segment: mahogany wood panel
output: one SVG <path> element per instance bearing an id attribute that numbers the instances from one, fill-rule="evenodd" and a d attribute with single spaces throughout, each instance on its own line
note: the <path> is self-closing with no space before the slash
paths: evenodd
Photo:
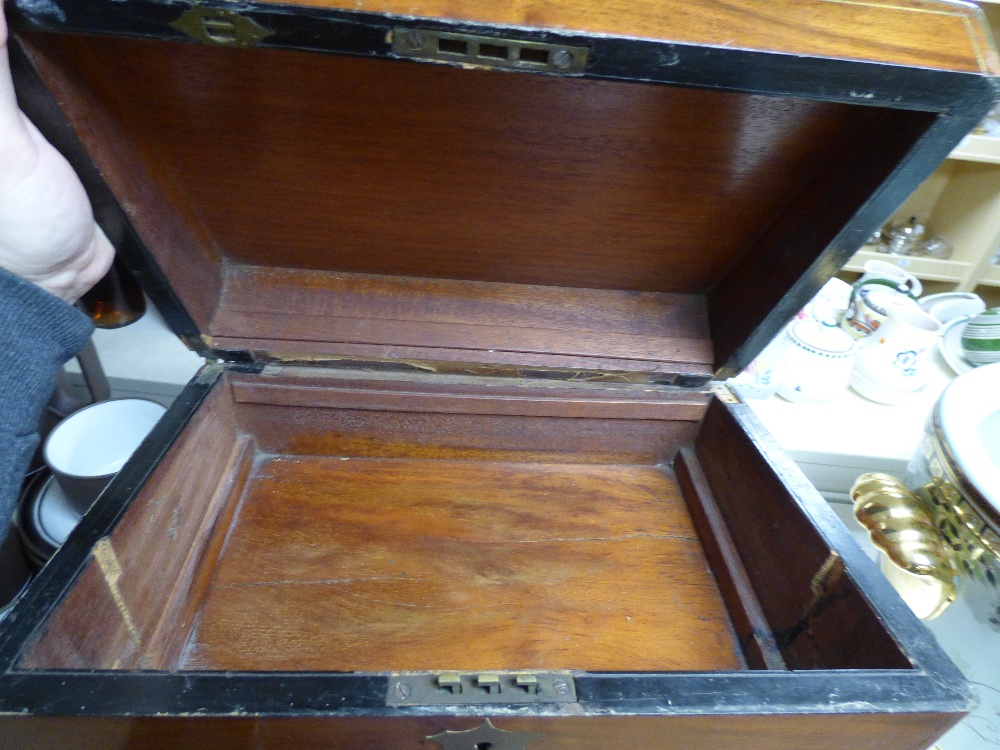
<path id="1" fill-rule="evenodd" d="M 537 329 L 541 327 L 574 334 L 621 334 L 629 336 L 671 339 L 706 339 L 709 332 L 704 298 L 700 295 L 624 292 L 619 290 L 558 288 L 544 286 L 342 273 L 334 274 L 270 266 L 235 266 L 229 271 L 224 295 L 211 330 L 213 334 L 234 336 L 248 332 L 226 324 L 226 315 L 271 313 L 320 318 L 375 318 L 401 322 Z M 255 328 L 254 336 L 283 339 L 291 337 Z"/>
<path id="2" fill-rule="evenodd" d="M 609 750 L 613 748 L 729 750 L 735 747 L 757 750 L 801 750 L 805 748 L 824 750 L 842 750 L 845 742 L 853 747 L 871 749 L 886 745 L 885 736 L 891 736 L 894 749 L 923 750 L 953 721 L 950 717 L 927 713 L 901 716 L 718 716 L 545 718 L 533 717 L 492 717 L 491 722 L 502 730 L 534 732 L 540 735 L 527 744 L 527 750 Z M 379 727 L 376 722 L 360 721 L 354 729 L 358 734 L 352 737 L 347 731 L 336 729 L 331 732 L 318 721 L 263 724 L 259 737 L 268 743 L 269 750 L 293 750 L 330 738 L 320 747 L 351 748 L 379 747 L 395 750 L 421 750 L 428 745 L 412 739 L 415 734 L 421 738 L 446 730 L 469 729 L 481 725 L 482 720 L 466 718 L 462 720 L 434 717 L 428 720 L 409 718 L 400 722 L 404 727 Z M 428 725 L 442 728 L 421 734 Z"/>
<path id="3" fill-rule="evenodd" d="M 680 443 L 692 441 L 705 405 L 704 394 L 654 391 L 633 386 L 603 387 L 542 383 L 530 388 L 505 381 L 389 374 L 377 381 L 361 373 L 353 378 L 324 376 L 306 368 L 290 368 L 284 373 L 224 375 L 109 538 L 122 573 L 112 582 L 93 561 L 22 662 L 28 668 L 170 669 L 175 667 L 188 633 L 198 614 L 251 464 L 253 447 L 332 456 L 390 456 L 397 459 L 422 459 L 429 475 L 438 467 L 491 466 L 511 485 L 534 470 L 523 461 L 555 461 L 560 476 L 580 474 L 595 485 L 595 476 L 625 472 L 619 492 L 629 492 L 628 472 L 654 469 L 615 467 L 615 462 L 638 460 L 651 465 L 673 454 Z M 641 538 L 636 551 L 621 556 L 656 555 Z M 299 489 L 289 482 L 282 503 L 300 498 Z M 677 502 L 675 483 L 661 478 L 664 491 Z M 322 493 L 322 483 L 304 483 Z M 609 510 L 615 505 L 612 492 L 607 500 Z M 490 480 L 493 493 L 503 484 Z M 294 596 L 279 600 L 287 608 Z M 698 546 L 688 535 L 684 544 Z"/>
<path id="4" fill-rule="evenodd" d="M 711 292 L 708 302 L 716 365 L 729 365 L 718 374 L 720 378 L 735 376 L 800 309 L 802 299 L 810 299 L 864 241 L 860 236 L 845 236 L 844 227 L 863 205 L 877 199 L 879 185 L 898 168 L 907 153 L 932 124 L 933 115 L 872 109 L 828 156 L 827 161 L 748 251 Z M 838 251 L 818 262 L 819 255 L 831 245 Z M 885 205 L 887 214 L 894 207 Z"/>
<path id="5" fill-rule="evenodd" d="M 708 337 L 707 314 L 702 296 L 562 288 L 449 280 L 434 280 L 352 274 L 327 274 L 311 271 L 242 266 L 231 269 L 223 297 L 208 332 L 214 336 L 242 336 L 251 331 L 258 340 L 301 342 L 329 342 L 467 350 L 456 356 L 479 360 L 482 351 L 582 357 L 633 359 L 699 365 L 710 372 L 713 353 Z M 315 344 L 302 343 L 303 351 L 316 350 Z"/>
<path id="6" fill-rule="evenodd" d="M 525 0 L 351 0 L 290 0 L 291 4 L 386 13 L 412 18 L 438 18 L 494 24 L 670 40 L 682 43 L 717 45 L 936 68 L 1000 72 L 1000 66 L 974 9 L 948 3 L 923 0 L 875 0 L 863 3 L 840 0 L 800 0 L 792 4 L 742 0 L 690 2 L 683 0 L 548 0 L 544 4 Z"/>
<path id="7" fill-rule="evenodd" d="M 750 668 L 781 670 L 786 668 L 772 632 L 741 561 L 735 544 L 720 514 L 696 456 L 690 448 L 682 448 L 675 461 L 676 475 L 702 542 L 706 554 L 727 607 L 745 657 Z"/>
<path id="8" fill-rule="evenodd" d="M 621 419 L 699 421 L 705 410 L 706 398 L 703 394 L 678 392 L 668 394 L 608 388 L 605 392 L 592 388 L 545 386 L 539 382 L 533 389 L 522 385 L 507 386 L 495 382 L 484 388 L 468 387 L 467 379 L 442 377 L 443 383 L 400 379 L 394 382 L 395 388 L 373 387 L 364 381 L 321 379 L 319 383 L 311 382 L 315 378 L 303 377 L 299 383 L 269 382 L 271 375 L 254 382 L 233 382 L 232 387 L 235 402 L 293 407 L 358 409 L 423 413 Z"/>
<path id="9" fill-rule="evenodd" d="M 254 436 L 261 451 L 299 455 L 569 463 L 573 462 L 651 464 L 670 461 L 681 445 L 693 443 L 699 426 L 696 420 L 704 408 L 704 395 L 669 391 L 639 419 L 607 418 L 615 413 L 612 406 L 599 403 L 612 398 L 616 391 L 533 382 L 510 401 L 508 414 L 481 415 L 476 401 L 466 402 L 462 413 L 462 394 L 494 394 L 499 401 L 506 391 L 496 383 L 475 387 L 453 383 L 454 404 L 431 413 L 407 410 L 405 400 L 394 405 L 395 394 L 419 391 L 420 377 L 410 375 L 409 383 L 359 378 L 357 384 L 359 396 L 367 390 L 381 390 L 388 395 L 384 402 L 370 401 L 365 408 L 322 408 L 249 402 L 257 385 L 289 386 L 289 401 L 293 403 L 299 387 L 324 384 L 312 376 L 272 374 L 261 377 L 233 376 L 230 381 L 236 393 L 239 429 Z M 588 411 L 568 403 L 561 416 L 553 416 L 556 404 L 544 404 L 546 399 L 593 399 L 596 403 Z M 619 395 L 622 402 L 619 418 L 645 399 Z M 534 415 L 523 397 L 535 392 L 541 396 Z M 281 396 L 270 395 L 268 401 L 279 401 Z M 506 393 L 522 389 L 516 385 Z"/>
<path id="10" fill-rule="evenodd" d="M 114 108 L 136 113 L 121 123 L 124 134 L 184 197 L 184 210 L 197 216 L 215 248 L 233 262 L 338 271 L 467 279 L 561 286 L 698 293 L 706 291 L 767 226 L 863 109 L 849 105 L 627 83 L 521 75 L 263 49 L 239 50 L 164 42 L 95 37 L 46 41 L 78 76 L 99 78 L 88 90 L 114 99 Z M 158 258 L 178 251 L 173 247 L 152 246 Z M 109 155 L 102 169 L 112 173 L 119 167 Z"/>
<path id="11" fill-rule="evenodd" d="M 45 630 L 37 641 L 33 643 L 19 665 L 25 669 L 60 668 L 64 669 L 117 668 L 123 664 L 135 664 L 141 656 L 141 645 L 123 621 L 123 615 L 97 563 L 91 559 L 46 625 Z"/>
<path id="12" fill-rule="evenodd" d="M 228 392 L 223 388 L 215 388 L 196 417 L 148 481 L 108 540 L 121 574 L 114 575 L 92 558 L 83 580 L 76 584 L 21 662 L 24 668 L 165 668 L 175 661 L 199 603 L 204 573 L 213 569 L 218 547 L 212 542 L 224 532 L 251 458 L 249 437 L 238 439 Z M 103 615 L 94 606 L 109 600 L 112 607 Z"/>
<path id="13" fill-rule="evenodd" d="M 750 409 L 741 405 L 730 408 L 715 400 L 710 406 L 694 448 L 712 494 L 735 543 L 753 589 L 790 669 L 907 668 L 911 665 L 845 571 L 840 557 L 829 548 L 809 518 L 797 507 L 789 487 L 797 478 L 778 474 L 768 463 L 757 444 L 766 434 L 755 420 L 737 421 L 732 411 Z M 750 424 L 756 424 L 763 436 L 747 433 Z"/>
<path id="14" fill-rule="evenodd" d="M 711 363 L 711 347 L 707 339 L 668 339 L 618 334 L 589 334 L 581 332 L 563 332 L 545 328 L 543 320 L 534 328 L 519 328 L 487 325 L 479 323 L 465 324 L 426 322 L 408 322 L 362 317 L 352 319 L 312 317 L 301 315 L 280 315 L 269 312 L 252 314 L 243 313 L 227 316 L 227 321 L 234 331 L 261 331 L 276 326 L 286 331 L 294 331 L 293 340 L 324 337 L 350 343 L 404 345 L 412 343 L 428 345 L 435 348 L 465 349 L 467 358 L 476 358 L 480 349 L 541 354 L 552 352 L 580 357 L 623 358 L 662 362 Z"/>
<path id="15" fill-rule="evenodd" d="M 527 745 L 528 750 L 600 750 L 638 748 L 645 750 L 673 750 L 677 748 L 769 750 L 841 750 L 845 747 L 864 749 L 925 750 L 956 720 L 954 716 L 927 712 L 917 713 L 797 715 L 619 716 L 585 717 L 490 717 L 493 724 L 502 730 L 535 732 L 539 735 Z M 70 747 L 80 750 L 209 750 L 302 750 L 306 748 L 321 750 L 427 750 L 425 738 L 446 730 L 469 730 L 482 724 L 482 718 L 438 717 L 253 718 L 161 717 L 155 718 L 5 717 L 0 747 L 22 750 L 47 750 Z"/>
<path id="16" fill-rule="evenodd" d="M 190 630 L 197 616 L 237 506 L 236 500 L 249 477 L 255 455 L 253 438 L 241 434 L 233 441 L 232 450 L 227 463 L 219 473 L 219 484 L 205 504 L 201 523 L 189 543 L 189 550 L 177 573 L 172 592 L 159 616 L 157 627 L 150 636 L 148 652 L 142 666 L 148 669 L 171 669 L 179 660 Z M 178 494 L 184 508 L 193 502 L 198 506 L 198 497 L 180 490 Z M 169 567 L 161 571 L 162 576 L 169 579 L 173 572 Z M 140 554 L 133 553 L 132 560 L 139 560 Z M 168 536 L 174 527 L 168 528 Z"/>
<path id="17" fill-rule="evenodd" d="M 251 480 L 207 597 L 183 667 L 187 669 L 359 671 L 411 670 L 570 669 L 599 671 L 740 669 L 741 663 L 727 614 L 674 479 L 654 467 L 297 457 L 277 457 L 261 465 Z"/>

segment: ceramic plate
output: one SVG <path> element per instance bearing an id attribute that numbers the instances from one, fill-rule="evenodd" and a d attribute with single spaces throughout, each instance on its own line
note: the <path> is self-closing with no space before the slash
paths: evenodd
<path id="1" fill-rule="evenodd" d="M 943 323 L 947 323 L 960 317 L 972 317 L 986 310 L 986 304 L 979 296 L 973 293 L 948 292 L 926 296 L 918 300 L 920 307 Z"/>
<path id="2" fill-rule="evenodd" d="M 39 492 L 30 509 L 30 518 L 36 532 L 44 541 L 57 549 L 63 543 L 80 520 L 80 516 L 69 504 L 59 484 L 50 476 Z"/>
<path id="3" fill-rule="evenodd" d="M 970 316 L 962 316 L 951 321 L 945 325 L 937 342 L 940 353 L 945 361 L 958 376 L 974 370 L 974 366 L 965 359 L 961 344 L 961 337 L 967 323 L 970 320 Z"/>

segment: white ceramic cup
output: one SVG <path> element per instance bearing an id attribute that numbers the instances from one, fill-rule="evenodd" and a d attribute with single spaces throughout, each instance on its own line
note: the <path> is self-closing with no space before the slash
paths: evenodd
<path id="1" fill-rule="evenodd" d="M 920 296 L 922 292 L 922 284 L 917 277 L 892 263 L 880 260 L 869 260 L 864 264 L 862 277 L 855 283 L 855 287 L 870 281 L 879 279 L 895 282 L 900 291 L 908 293 L 915 298 Z"/>
<path id="2" fill-rule="evenodd" d="M 83 515 L 146 437 L 166 410 L 163 406 L 153 401 L 142 399 L 121 399 L 95 403 L 72 414 L 54 428 L 46 440 L 43 453 L 45 460 L 74 510 Z"/>

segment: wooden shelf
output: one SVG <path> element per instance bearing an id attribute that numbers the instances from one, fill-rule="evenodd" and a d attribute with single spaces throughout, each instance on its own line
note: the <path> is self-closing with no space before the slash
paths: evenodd
<path id="1" fill-rule="evenodd" d="M 950 260 L 941 260 L 929 258 L 892 255 L 876 251 L 867 247 L 856 253 L 849 263 L 844 266 L 844 270 L 861 273 L 865 262 L 872 260 L 879 260 L 892 263 L 908 271 L 923 280 L 928 280 L 959 283 L 964 280 L 972 268 L 972 264 L 967 262 Z"/>
<path id="2" fill-rule="evenodd" d="M 978 284 L 987 286 L 1000 287 L 1000 266 L 990 265 L 983 270 L 982 274 L 978 280 Z"/>
<path id="3" fill-rule="evenodd" d="M 970 134 L 964 138 L 948 157 L 951 159 L 988 163 L 1000 164 L 1000 137 Z"/>

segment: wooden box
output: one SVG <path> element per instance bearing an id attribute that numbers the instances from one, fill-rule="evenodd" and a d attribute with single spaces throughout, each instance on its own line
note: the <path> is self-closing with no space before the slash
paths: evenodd
<path id="1" fill-rule="evenodd" d="M 212 358 L 17 605 L 0 633 L 0 746 L 23 748 L 615 748 L 925 748 L 971 707 L 971 690 L 786 456 L 719 381 L 743 368 L 993 105 L 997 62 L 975 8 L 942 2 L 498 3 L 376 0 L 318 6 L 94 0 L 44 4 L 21 0 L 14 62 L 22 106 L 83 173 L 101 221 L 180 337 Z"/>

